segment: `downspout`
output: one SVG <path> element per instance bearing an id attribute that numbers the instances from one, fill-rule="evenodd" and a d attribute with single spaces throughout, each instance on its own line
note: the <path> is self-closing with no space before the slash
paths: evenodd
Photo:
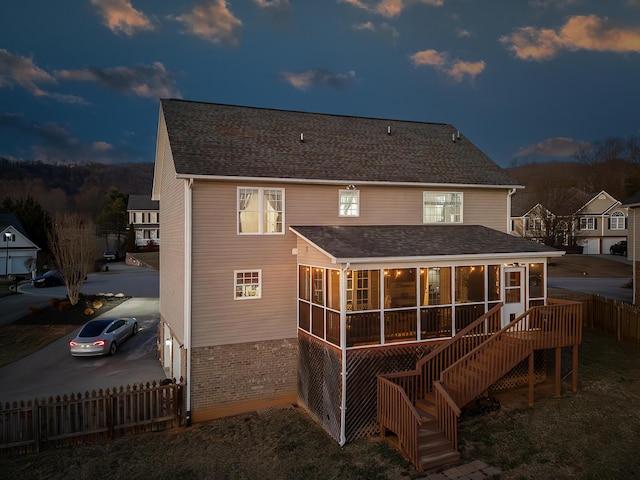
<path id="1" fill-rule="evenodd" d="M 512 212 L 511 205 L 512 201 L 511 197 L 516 193 L 516 190 L 517 189 L 513 188 L 508 191 L 507 206 L 507 233 L 511 233 L 512 232 L 511 225 L 511 210 Z M 524 229 L 524 220 L 523 222 L 523 231 Z"/>
<path id="2" fill-rule="evenodd" d="M 346 288 L 347 284 L 346 277 L 346 273 L 350 266 L 350 262 L 347 262 L 341 271 L 340 280 L 340 307 L 341 317 L 340 321 L 341 325 L 340 334 L 340 344 L 342 360 L 341 363 L 341 428 L 339 445 L 344 446 L 346 442 L 346 398 L 347 376 L 346 365 L 347 361 L 346 342 Z"/>
<path id="3" fill-rule="evenodd" d="M 185 420 L 186 426 L 191 426 L 191 323 L 191 311 L 192 263 L 192 193 L 193 177 L 184 183 L 185 187 L 184 198 L 185 203 L 184 212 L 184 275 L 184 339 L 183 349 L 186 349 L 186 387 L 185 409 L 186 413 Z"/>

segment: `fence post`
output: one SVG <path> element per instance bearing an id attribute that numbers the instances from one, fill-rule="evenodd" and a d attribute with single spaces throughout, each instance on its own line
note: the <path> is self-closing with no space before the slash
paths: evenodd
<path id="1" fill-rule="evenodd" d="M 109 441 L 113 438 L 113 429 L 114 431 L 113 422 L 113 416 L 112 399 L 111 395 L 110 390 L 107 390 L 105 397 L 106 416 L 107 430 L 107 435 Z"/>
<path id="2" fill-rule="evenodd" d="M 622 328 L 621 309 L 620 305 L 616 304 L 616 321 L 617 339 L 618 341 L 622 341 L 623 337 Z"/>

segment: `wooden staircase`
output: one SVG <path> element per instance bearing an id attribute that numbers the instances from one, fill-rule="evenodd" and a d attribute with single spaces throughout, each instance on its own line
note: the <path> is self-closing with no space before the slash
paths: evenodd
<path id="1" fill-rule="evenodd" d="M 533 354 L 534 350 L 572 345 L 577 346 L 581 341 L 582 324 L 581 303 L 548 300 L 548 306 L 534 307 L 505 327 L 500 329 L 500 311 L 502 304 L 498 305 L 419 361 L 415 370 L 378 376 L 378 419 L 382 436 L 388 429 L 397 434 L 401 450 L 420 471 L 455 462 L 460 459 L 457 440 L 457 422 L 462 408 L 474 399 L 526 358 L 530 358 L 530 377 L 533 377 Z"/>

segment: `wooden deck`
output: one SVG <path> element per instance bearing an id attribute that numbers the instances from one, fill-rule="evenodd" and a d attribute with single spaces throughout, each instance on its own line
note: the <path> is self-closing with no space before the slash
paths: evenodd
<path id="1" fill-rule="evenodd" d="M 377 415 L 383 437 L 387 429 L 396 434 L 403 452 L 420 471 L 459 460 L 457 432 L 457 423 L 462 408 L 502 377 L 523 360 L 529 359 L 529 404 L 533 403 L 534 384 L 533 355 L 536 350 L 556 348 L 556 394 L 560 395 L 560 351 L 562 347 L 573 346 L 573 389 L 577 391 L 577 347 L 582 341 L 582 304 L 578 302 L 548 299 L 546 305 L 533 307 L 505 327 L 500 329 L 500 311 L 502 304 L 497 305 L 450 340 L 417 362 L 415 370 L 378 376 Z"/>

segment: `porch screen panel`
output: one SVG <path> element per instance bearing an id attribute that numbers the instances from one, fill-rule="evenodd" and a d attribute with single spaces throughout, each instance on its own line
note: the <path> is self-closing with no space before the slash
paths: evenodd
<path id="1" fill-rule="evenodd" d="M 335 345 L 340 347 L 340 313 L 330 310 L 326 310 L 326 340 Z"/>
<path id="2" fill-rule="evenodd" d="M 315 267 L 312 270 L 312 300 L 314 304 L 320 305 L 324 305 L 325 298 L 324 293 L 324 269 Z"/>
<path id="3" fill-rule="evenodd" d="M 456 306 L 455 311 L 455 322 L 456 332 L 466 327 L 472 323 L 485 313 L 485 304 L 477 304 L 473 305 Z"/>
<path id="4" fill-rule="evenodd" d="M 530 263 L 529 266 L 529 298 L 542 298 L 544 295 L 544 287 L 545 283 L 544 272 L 544 263 Z"/>
<path id="5" fill-rule="evenodd" d="M 380 319 L 380 312 L 375 312 L 355 313 L 347 314 L 346 321 L 347 346 L 350 347 L 360 345 L 381 344 Z"/>
<path id="6" fill-rule="evenodd" d="M 416 273 L 415 269 L 393 269 L 384 271 L 385 291 L 384 309 L 395 308 L 417 307 L 416 292 Z"/>
<path id="7" fill-rule="evenodd" d="M 299 298 L 304 300 L 311 301 L 311 292 L 310 267 L 303 265 L 299 265 Z"/>
<path id="8" fill-rule="evenodd" d="M 299 301 L 299 328 L 300 328 L 306 331 L 310 331 L 310 320 L 311 316 L 310 313 L 311 305 L 303 301 Z"/>
<path id="9" fill-rule="evenodd" d="M 457 304 L 462 303 L 485 302 L 485 289 L 484 266 L 479 266 L 470 266 L 456 267 L 455 272 L 455 286 L 456 292 L 455 300 Z"/>
<path id="10" fill-rule="evenodd" d="M 386 311 L 384 314 L 384 328 L 385 342 L 409 341 L 413 341 L 417 340 L 417 316 L 416 309 L 407 310 L 402 310 Z"/>
<path id="11" fill-rule="evenodd" d="M 442 305 L 451 304 L 451 267 L 436 267 L 434 268 L 424 268 L 420 269 L 420 306 L 437 305 Z"/>
<path id="12" fill-rule="evenodd" d="M 446 337 L 450 337 L 452 334 L 452 308 L 448 306 L 446 307 L 441 307 L 423 308 L 420 312 L 420 336 L 422 340 L 427 339 Z"/>
<path id="13" fill-rule="evenodd" d="M 326 306 L 334 310 L 340 310 L 340 270 L 328 269 L 326 271 Z"/>
<path id="14" fill-rule="evenodd" d="M 347 272 L 347 296 L 346 300 L 347 304 L 347 311 L 376 310 L 380 308 L 380 274 L 379 270 L 354 270 Z"/>
<path id="15" fill-rule="evenodd" d="M 324 328 L 325 321 L 324 320 L 324 315 L 325 309 L 319 306 L 313 305 L 312 308 L 312 333 L 318 337 L 323 338 L 325 337 Z"/>
<path id="16" fill-rule="evenodd" d="M 488 265 L 488 301 L 500 301 L 500 265 Z"/>

